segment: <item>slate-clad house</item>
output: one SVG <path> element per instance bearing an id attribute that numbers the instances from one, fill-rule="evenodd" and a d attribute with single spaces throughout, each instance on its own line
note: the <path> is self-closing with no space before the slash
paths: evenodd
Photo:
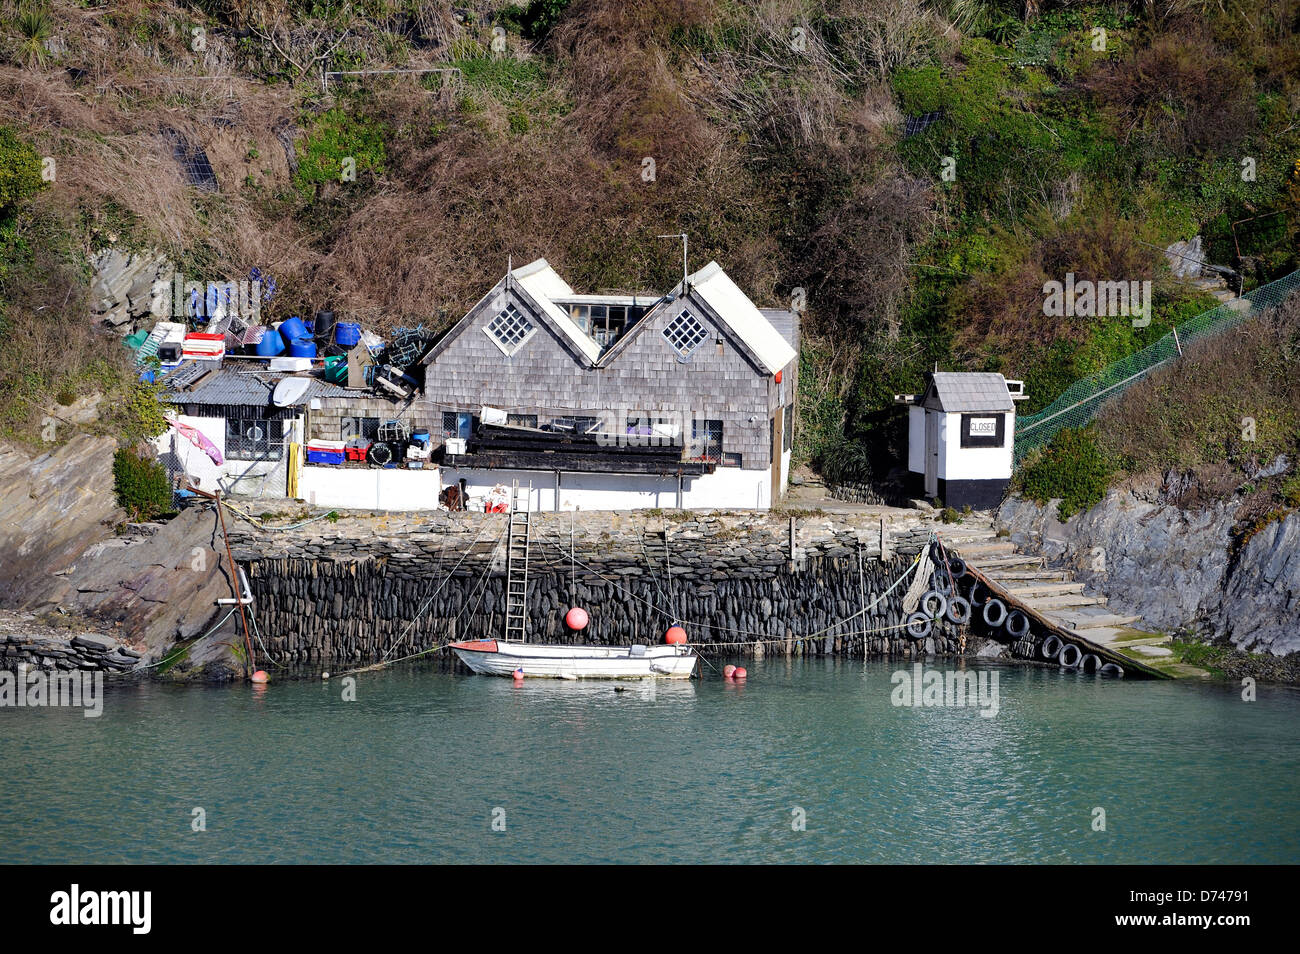
<path id="1" fill-rule="evenodd" d="M 426 355 L 423 403 L 441 414 L 441 439 L 454 439 L 443 458 L 443 484 L 464 482 L 472 495 L 514 480 L 533 488 L 532 507 L 545 510 L 716 506 L 766 508 L 783 493 L 789 467 L 797 368 L 798 316 L 790 311 L 760 311 L 715 262 L 708 264 L 664 296 L 578 295 L 543 258 L 506 274 Z M 575 435 L 570 445 L 548 451 L 548 437 L 557 434 Z M 484 440 L 484 423 L 508 424 Z"/>

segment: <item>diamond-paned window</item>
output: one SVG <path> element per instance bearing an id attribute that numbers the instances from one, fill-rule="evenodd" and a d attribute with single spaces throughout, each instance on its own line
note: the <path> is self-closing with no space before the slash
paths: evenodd
<path id="1" fill-rule="evenodd" d="M 485 327 L 485 331 L 507 356 L 513 355 L 532 334 L 535 329 L 532 323 L 512 305 L 509 305 Z"/>
<path id="2" fill-rule="evenodd" d="M 708 336 L 708 332 L 700 322 L 687 311 L 683 311 L 664 328 L 663 335 L 681 358 L 687 358 Z"/>

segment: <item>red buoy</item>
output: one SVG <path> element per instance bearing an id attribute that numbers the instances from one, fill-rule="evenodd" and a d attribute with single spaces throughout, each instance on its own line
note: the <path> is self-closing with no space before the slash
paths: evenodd
<path id="1" fill-rule="evenodd" d="M 513 671 L 512 675 L 515 682 L 522 682 L 524 678 L 524 673 L 522 668 L 518 668 Z"/>
<path id="2" fill-rule="evenodd" d="M 588 613 L 583 609 L 579 607 L 573 607 L 567 613 L 565 617 L 566 626 L 574 630 L 582 630 L 588 625 L 589 621 Z"/>
<path id="3" fill-rule="evenodd" d="M 783 378 L 782 371 L 778 370 L 774 376 L 774 382 L 780 384 Z"/>
<path id="4" fill-rule="evenodd" d="M 736 680 L 743 680 L 747 678 L 747 669 L 739 667 L 734 670 L 733 677 Z"/>
<path id="5" fill-rule="evenodd" d="M 679 626 L 675 625 L 669 628 L 665 636 L 665 642 L 668 644 L 679 645 L 687 643 L 687 635 L 684 629 Z"/>
<path id="6" fill-rule="evenodd" d="M 258 670 L 253 673 L 251 677 L 251 682 L 258 684 L 266 684 L 269 680 L 269 675 L 263 670 Z"/>
<path id="7" fill-rule="evenodd" d="M 729 664 L 724 667 L 723 674 L 725 679 L 731 679 L 736 671 L 737 667 Z"/>

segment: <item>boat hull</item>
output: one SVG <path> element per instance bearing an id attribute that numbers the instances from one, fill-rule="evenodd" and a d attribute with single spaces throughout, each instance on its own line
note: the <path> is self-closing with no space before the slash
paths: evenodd
<path id="1" fill-rule="evenodd" d="M 573 679 L 627 679 L 650 678 L 687 679 L 693 674 L 698 658 L 689 647 L 674 645 L 652 646 L 575 646 L 510 642 L 498 640 L 479 640 L 451 644 L 450 649 L 475 673 L 510 677 L 517 669 L 522 669 L 526 677 Z"/>

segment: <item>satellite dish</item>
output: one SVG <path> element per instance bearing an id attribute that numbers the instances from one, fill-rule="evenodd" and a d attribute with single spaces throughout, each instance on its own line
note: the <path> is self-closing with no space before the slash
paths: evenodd
<path id="1" fill-rule="evenodd" d="M 272 403 L 278 407 L 288 407 L 301 404 L 313 381 L 309 378 L 292 377 L 281 380 L 276 386 L 272 396 Z"/>

